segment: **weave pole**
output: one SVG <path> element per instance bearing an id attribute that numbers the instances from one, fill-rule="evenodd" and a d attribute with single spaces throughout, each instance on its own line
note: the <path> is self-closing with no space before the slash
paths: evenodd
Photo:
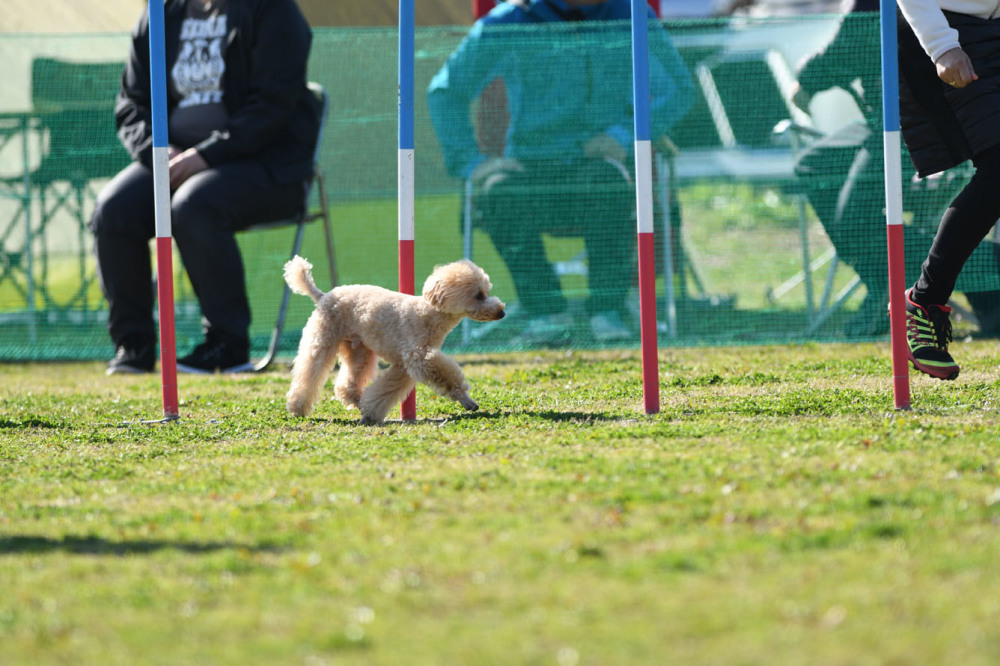
<path id="1" fill-rule="evenodd" d="M 160 357 L 163 415 L 165 420 L 179 419 L 176 355 L 172 256 L 172 240 L 169 173 L 164 22 L 164 2 L 157 0 L 148 0 L 150 66 L 151 76 L 152 148 L 156 242 L 156 265 L 160 338 Z"/>
<path id="2" fill-rule="evenodd" d="M 647 0 L 631 0 L 631 17 L 633 72 L 636 190 L 641 349 L 643 393 L 646 414 L 657 414 L 660 408 L 658 378 L 656 306 L 655 297 L 655 246 L 652 195 L 652 173 L 650 127 L 650 101 L 647 5 Z"/>
<path id="3" fill-rule="evenodd" d="M 898 63 L 896 17 L 896 2 L 880 2 L 880 13 L 884 138 L 884 165 L 890 308 L 890 325 L 894 402 L 896 410 L 909 410 L 911 406 L 906 332 L 904 244 L 902 202 L 900 122 L 899 114 Z"/>
<path id="4" fill-rule="evenodd" d="M 414 202 L 415 176 L 414 155 L 414 35 L 415 31 L 414 0 L 399 0 L 398 69 L 398 180 L 398 283 L 400 292 L 412 295 L 415 291 L 414 268 L 415 209 Z M 401 407 L 402 420 L 414 420 L 416 416 L 416 399 L 414 390 L 404 400 Z"/>

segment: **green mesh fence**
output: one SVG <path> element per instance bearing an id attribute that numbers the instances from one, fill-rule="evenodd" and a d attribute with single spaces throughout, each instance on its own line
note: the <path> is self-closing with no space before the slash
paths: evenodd
<path id="1" fill-rule="evenodd" d="M 865 90 L 878 75 L 877 15 L 857 16 L 837 38 L 840 19 L 832 16 L 675 22 L 665 26 L 694 83 L 694 105 L 666 134 L 677 150 L 659 149 L 654 189 L 660 345 L 737 344 L 884 336 L 885 240 L 880 128 L 865 121 L 881 117 L 879 90 Z M 0 360 L 104 359 L 112 352 L 86 224 L 97 191 L 127 158 L 114 137 L 112 110 L 117 80 L 127 49 L 128 35 L 2 36 L 0 48 L 6 71 L 0 82 Z M 489 97 L 433 124 L 426 94 L 432 79 L 469 31 L 462 27 L 420 28 L 416 36 L 416 281 L 419 286 L 435 265 L 470 254 L 493 278 L 494 292 L 508 303 L 510 316 L 495 324 L 471 323 L 456 330 L 446 342 L 451 350 L 479 351 L 530 347 L 523 334 L 537 318 L 567 308 L 560 325 L 565 333 L 548 343 L 581 347 L 638 345 L 638 293 L 631 287 L 622 295 L 611 285 L 637 283 L 632 210 L 622 240 L 621 193 L 616 188 L 580 187 L 563 158 L 582 148 L 537 161 L 553 178 L 525 185 L 534 204 L 506 211 L 509 226 L 544 224 L 544 256 L 558 275 L 558 293 L 532 293 L 533 281 L 519 294 L 510 270 L 516 254 L 494 242 L 479 187 L 467 203 L 465 180 L 449 173 L 441 144 L 474 126 L 487 153 L 504 143 L 507 119 L 532 105 L 527 99 L 512 99 L 502 108 Z M 328 190 L 339 282 L 397 285 L 396 167 L 397 163 L 397 35 L 393 29 L 315 29 L 309 77 L 325 86 L 332 101 L 320 164 Z M 510 74 L 558 86 L 584 70 L 588 73 L 585 102 L 555 98 L 545 100 L 563 119 L 557 131 L 595 132 L 603 120 L 623 111 L 631 131 L 631 67 L 629 25 L 533 26 L 497 35 L 487 57 Z M 282 295 L 281 267 L 290 254 L 291 227 L 240 235 L 253 309 L 253 354 L 264 354 Z M 915 278 L 944 208 L 970 175 L 965 166 L 925 181 L 914 180 L 903 156 L 908 281 Z M 983 243 L 960 277 L 956 301 L 987 326 L 1000 282 L 993 242 Z M 805 114 L 790 102 L 799 61 L 828 43 L 829 66 L 848 71 L 846 87 L 817 92 Z M 179 264 L 175 275 L 178 351 L 183 354 L 200 339 L 200 314 Z M 323 228 L 312 224 L 301 253 L 312 261 L 320 287 L 330 288 Z M 280 352 L 291 357 L 312 302 L 294 295 Z M 631 337 L 603 343 L 592 318 L 604 309 L 617 310 Z M 505 139 L 527 150 L 550 141 L 554 128 L 526 123 Z M 518 235 L 493 229 L 500 245 L 517 245 Z M 588 256 L 586 234 L 603 255 Z M 840 194 L 850 173 L 851 197 Z"/>

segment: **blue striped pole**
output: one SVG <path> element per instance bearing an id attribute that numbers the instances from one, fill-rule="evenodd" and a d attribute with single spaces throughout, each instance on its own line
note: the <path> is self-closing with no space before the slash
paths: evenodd
<path id="1" fill-rule="evenodd" d="M 177 380 L 172 257 L 172 237 L 170 200 L 165 49 L 164 24 L 164 3 L 160 0 L 149 0 L 148 4 L 152 123 L 155 227 L 156 233 L 156 255 L 160 344 L 160 360 L 164 418 L 170 420 L 178 418 L 179 414 L 177 388 Z"/>
<path id="2" fill-rule="evenodd" d="M 641 347 L 644 405 L 647 415 L 659 412 L 657 341 L 655 287 L 655 246 L 652 197 L 652 174 L 650 128 L 650 103 L 647 0 L 631 0 L 631 7 L 635 143 L 636 196 L 639 275 Z"/>
<path id="3" fill-rule="evenodd" d="M 399 117 L 398 138 L 398 248 L 399 292 L 413 295 L 415 290 L 414 269 L 415 212 L 414 195 L 415 184 L 414 147 L 414 37 L 415 31 L 414 0 L 399 0 L 398 69 L 398 113 Z M 412 420 L 416 418 L 415 392 L 411 392 L 402 403 L 401 415 L 404 420 Z"/>
<path id="4" fill-rule="evenodd" d="M 881 0 L 880 10 L 884 137 L 884 164 L 890 308 L 890 325 L 894 400 L 896 410 L 910 410 L 910 394 L 908 360 L 908 344 L 906 338 L 905 279 L 902 202 L 900 124 L 899 113 L 898 63 L 896 20 L 896 2 Z"/>

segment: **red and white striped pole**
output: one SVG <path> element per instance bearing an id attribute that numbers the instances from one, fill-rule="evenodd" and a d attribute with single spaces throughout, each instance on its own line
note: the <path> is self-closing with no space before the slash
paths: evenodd
<path id="1" fill-rule="evenodd" d="M 655 414 L 660 410 L 659 392 L 655 279 L 655 245 L 652 189 L 652 156 L 650 136 L 650 112 L 648 34 L 647 0 L 632 0 L 631 7 L 634 106 L 635 112 L 635 153 L 640 317 L 643 395 L 646 414 Z"/>
<path id="2" fill-rule="evenodd" d="M 908 360 L 908 344 L 906 335 L 904 239 L 902 205 L 900 121 L 899 114 L 898 65 L 896 18 L 896 3 L 883 0 L 880 4 L 884 137 L 884 163 L 890 309 L 890 324 L 894 401 L 896 410 L 909 410 L 911 405 Z"/>
<path id="3" fill-rule="evenodd" d="M 152 134 L 152 151 L 154 182 L 154 199 L 156 242 L 156 262 L 160 340 L 160 360 L 163 410 L 164 420 L 179 419 L 173 285 L 171 210 L 170 203 L 168 139 L 164 23 L 164 3 L 157 0 L 148 0 L 151 86 Z"/>
<path id="4" fill-rule="evenodd" d="M 415 39 L 414 0 L 399 0 L 398 69 L 398 107 L 399 117 L 398 140 L 398 279 L 399 291 L 411 295 L 415 293 L 414 264 L 415 219 L 414 110 L 414 47 Z M 415 392 L 411 392 L 404 400 L 401 407 L 402 420 L 414 420 L 416 416 L 416 403 Z"/>

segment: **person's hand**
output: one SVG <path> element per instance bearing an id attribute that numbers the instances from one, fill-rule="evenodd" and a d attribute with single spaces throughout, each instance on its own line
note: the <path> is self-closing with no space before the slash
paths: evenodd
<path id="1" fill-rule="evenodd" d="M 607 134 L 601 134 L 593 137 L 584 144 L 583 149 L 585 156 L 589 158 L 610 159 L 618 162 L 624 164 L 628 158 L 628 154 L 625 148 L 612 137 Z"/>
<path id="2" fill-rule="evenodd" d="M 190 148 L 172 157 L 169 162 L 170 189 L 175 190 L 188 179 L 198 173 L 207 169 L 208 164 L 196 149 Z"/>
<path id="3" fill-rule="evenodd" d="M 937 60 L 936 65 L 937 74 L 942 81 L 956 88 L 963 88 L 973 81 L 979 79 L 973 68 L 971 61 L 967 55 L 959 46 L 946 52 Z"/>
<path id="4" fill-rule="evenodd" d="M 809 114 L 810 110 L 809 106 L 812 98 L 812 95 L 802 88 L 800 84 L 796 81 L 792 93 L 791 100 L 795 106 L 807 114 Z"/>
<path id="5" fill-rule="evenodd" d="M 177 147 L 173 145 L 168 145 L 168 161 L 176 156 L 182 152 L 182 149 Z"/>
<path id="6" fill-rule="evenodd" d="M 490 157 L 476 167 L 470 175 L 471 180 L 474 186 L 478 188 L 484 185 L 490 178 L 512 172 L 523 172 L 524 168 L 520 161 L 516 159 L 507 157 Z"/>

